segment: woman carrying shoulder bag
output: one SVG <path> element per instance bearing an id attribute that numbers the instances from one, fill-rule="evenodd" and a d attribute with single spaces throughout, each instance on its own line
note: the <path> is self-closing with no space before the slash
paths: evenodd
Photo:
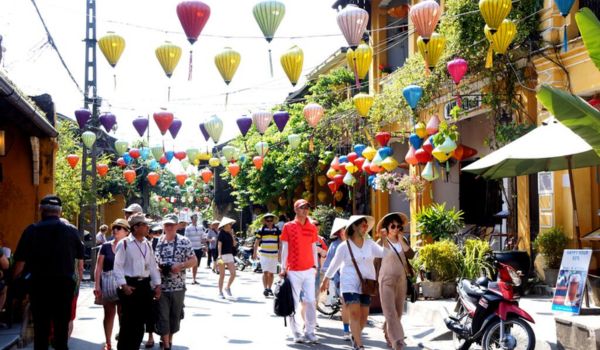
<path id="1" fill-rule="evenodd" d="M 321 291 L 328 290 L 330 280 L 340 269 L 340 288 L 344 301 L 347 306 L 350 316 L 350 328 L 352 335 L 352 349 L 364 349 L 361 334 L 367 322 L 371 300 L 377 289 L 376 272 L 373 264 L 374 258 L 383 256 L 383 248 L 365 236 L 374 227 L 374 218 L 370 216 L 357 215 L 349 217 L 346 229 L 347 240 L 339 245 L 331 262 L 321 285 Z"/>
<path id="2" fill-rule="evenodd" d="M 379 271 L 379 289 L 383 313 L 386 321 L 384 327 L 384 333 L 389 346 L 396 350 L 404 349 L 404 334 L 401 322 L 401 318 L 404 304 L 407 294 L 407 277 L 411 277 L 412 269 L 409 264 L 408 260 L 414 256 L 414 252 L 409 245 L 403 235 L 403 227 L 407 225 L 409 221 L 406 215 L 399 212 L 389 213 L 380 220 L 377 226 L 377 230 L 381 236 L 380 244 L 384 247 L 384 252 L 380 270 Z"/>

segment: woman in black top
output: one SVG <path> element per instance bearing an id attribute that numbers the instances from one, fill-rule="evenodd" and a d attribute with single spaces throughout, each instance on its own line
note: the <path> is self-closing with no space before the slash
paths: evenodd
<path id="1" fill-rule="evenodd" d="M 232 226 L 236 221 L 230 218 L 224 217 L 219 224 L 219 234 L 217 238 L 217 253 L 218 251 L 217 263 L 219 271 L 219 280 L 218 284 L 219 290 L 219 295 L 222 299 L 226 299 L 223 293 L 223 287 L 225 271 L 226 266 L 230 272 L 230 276 L 227 287 L 225 291 L 228 297 L 232 297 L 231 289 L 230 289 L 236 275 L 236 271 L 233 254 L 234 248 L 237 244 Z"/>
<path id="2" fill-rule="evenodd" d="M 117 282 L 109 283 L 108 279 L 114 280 L 112 273 L 114 263 L 116 247 L 119 241 L 127 236 L 130 230 L 128 222 L 124 219 L 117 219 L 111 226 L 112 235 L 114 239 L 103 244 L 102 245 L 98 254 L 95 270 L 95 286 L 94 293 L 97 301 L 102 303 L 104 310 L 104 318 L 103 323 L 105 335 L 105 350 L 111 350 L 111 338 L 115 315 L 118 307 L 118 297 L 116 297 Z M 101 279 L 105 279 L 104 283 Z M 114 286 L 114 292 L 112 289 Z M 105 289 L 110 288 L 110 290 Z"/>

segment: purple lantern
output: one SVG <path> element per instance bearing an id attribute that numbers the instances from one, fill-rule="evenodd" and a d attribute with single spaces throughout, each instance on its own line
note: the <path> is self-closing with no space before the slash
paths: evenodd
<path id="1" fill-rule="evenodd" d="M 246 116 L 242 116 L 236 120 L 236 122 L 241 133 L 243 137 L 245 137 L 252 125 L 252 118 Z"/>
<path id="2" fill-rule="evenodd" d="M 289 113 L 285 111 L 277 111 L 273 116 L 274 121 L 279 131 L 282 132 L 284 129 L 289 119 Z"/>
<path id="3" fill-rule="evenodd" d="M 109 112 L 100 115 L 99 120 L 100 118 L 100 122 L 105 129 L 108 134 L 116 124 L 116 116 L 113 114 Z"/>
<path id="4" fill-rule="evenodd" d="M 84 129 L 87 122 L 90 120 L 91 116 L 91 112 L 87 109 L 79 109 L 75 111 L 75 116 L 80 129 Z"/>
<path id="5" fill-rule="evenodd" d="M 147 118 L 145 117 L 140 116 L 133 120 L 133 125 L 136 130 L 140 136 L 141 137 L 143 136 L 147 129 L 149 122 Z"/>
<path id="6" fill-rule="evenodd" d="M 205 138 L 205 141 L 208 141 L 210 137 L 210 136 L 207 131 L 204 125 L 204 123 L 200 123 L 199 126 L 200 129 L 202 133 L 204 138 Z"/>
<path id="7" fill-rule="evenodd" d="M 181 128 L 182 124 L 182 121 L 179 119 L 175 118 L 172 122 L 169 128 L 169 131 L 174 139 L 176 138 L 178 133 Z"/>

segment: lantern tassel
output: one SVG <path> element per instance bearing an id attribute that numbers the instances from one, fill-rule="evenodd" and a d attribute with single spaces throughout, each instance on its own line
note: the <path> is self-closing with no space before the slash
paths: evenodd
<path id="1" fill-rule="evenodd" d="M 117 88 L 117 82 L 116 73 L 114 73 L 113 76 L 113 82 L 114 84 L 113 89 L 116 90 Z"/>
<path id="2" fill-rule="evenodd" d="M 309 151 L 312 152 L 314 151 L 314 135 L 311 135 L 309 143 Z"/>
<path id="3" fill-rule="evenodd" d="M 193 62 L 193 50 L 190 50 L 189 62 L 188 77 L 188 81 L 190 81 L 192 80 Z"/>
<path id="4" fill-rule="evenodd" d="M 170 102 L 171 92 L 171 86 L 168 86 L 168 102 Z"/>
<path id="5" fill-rule="evenodd" d="M 269 54 L 269 58 L 270 74 L 272 78 L 273 76 L 273 67 L 272 56 L 272 52 L 270 48 L 269 48 L 268 52 Z"/>
<path id="6" fill-rule="evenodd" d="M 568 51 L 568 37 L 567 26 L 565 23 L 563 33 L 563 51 L 566 52 Z M 565 20 L 566 22 L 566 17 Z"/>
<path id="7" fill-rule="evenodd" d="M 228 104 L 228 100 L 229 92 L 226 92 L 225 97 L 225 111 L 227 111 Z"/>
<path id="8" fill-rule="evenodd" d="M 491 43 L 488 49 L 485 66 L 485 68 L 492 68 L 493 64 L 493 49 Z"/>
<path id="9" fill-rule="evenodd" d="M 457 102 L 457 106 L 460 108 L 462 108 L 462 99 L 460 94 L 457 90 L 457 93 L 455 97 Z"/>

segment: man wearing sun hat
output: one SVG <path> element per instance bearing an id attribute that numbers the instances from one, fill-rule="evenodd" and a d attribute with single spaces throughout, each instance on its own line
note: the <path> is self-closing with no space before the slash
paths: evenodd
<path id="1" fill-rule="evenodd" d="M 305 322 L 304 333 L 296 320 L 294 315 L 290 316 L 290 325 L 295 343 L 316 343 L 317 339 L 315 335 L 316 318 L 315 285 L 316 268 L 318 264 L 317 244 L 317 229 L 308 218 L 309 203 L 303 199 L 299 199 L 294 203 L 295 219 L 285 224 L 281 236 L 281 257 L 283 270 L 282 275 L 287 275 L 292 285 L 295 306 L 295 310 L 300 310 L 300 296 L 302 292 L 305 314 Z"/>
<path id="2" fill-rule="evenodd" d="M 256 233 L 256 237 L 253 254 L 253 259 L 255 260 L 257 256 L 257 250 L 260 254 L 260 262 L 263 273 L 263 285 L 264 289 L 263 294 L 265 297 L 274 295 L 271 289 L 273 282 L 274 276 L 277 272 L 277 267 L 280 257 L 279 244 L 281 232 L 277 226 L 275 226 L 277 220 L 277 216 L 271 213 L 267 213 L 262 217 L 263 225 Z"/>

